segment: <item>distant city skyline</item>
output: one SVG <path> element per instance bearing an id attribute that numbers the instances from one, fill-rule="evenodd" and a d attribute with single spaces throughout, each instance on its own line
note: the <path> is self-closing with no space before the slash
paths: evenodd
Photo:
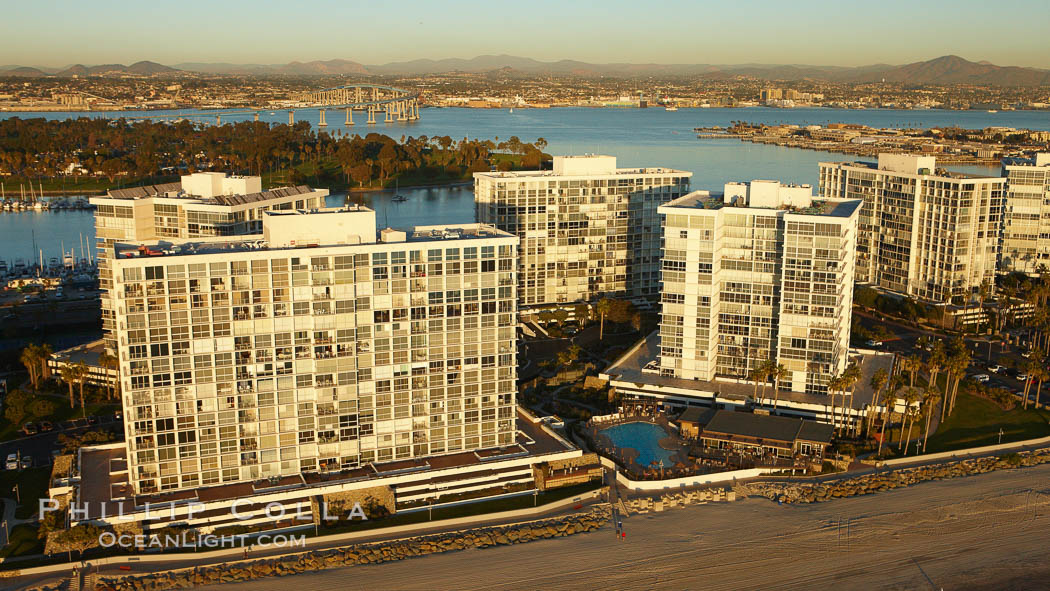
<path id="1" fill-rule="evenodd" d="M 344 4 L 325 0 L 306 0 L 276 9 L 243 0 L 230 0 L 220 3 L 188 0 L 158 12 L 154 6 L 115 0 L 87 4 L 64 1 L 52 4 L 20 3 L 7 9 L 0 31 L 0 65 L 59 67 L 75 64 L 133 63 L 144 59 L 170 65 L 189 62 L 272 63 L 344 59 L 370 65 L 427 58 L 468 58 L 489 54 L 507 54 L 549 61 L 568 59 L 598 63 L 725 64 L 797 64 L 846 67 L 879 64 L 905 64 L 950 54 L 1001 65 L 1046 68 L 1050 46 L 1044 34 L 1050 19 L 1041 0 L 1017 0 L 1009 10 L 988 10 L 985 3 L 974 0 L 914 2 L 891 0 L 876 4 L 846 4 L 821 0 L 792 4 L 789 11 L 771 0 L 686 4 L 659 0 L 642 4 L 620 0 L 562 3 L 540 0 L 525 5 L 460 1 L 432 4 L 418 0 L 403 0 L 396 11 L 381 3 Z"/>

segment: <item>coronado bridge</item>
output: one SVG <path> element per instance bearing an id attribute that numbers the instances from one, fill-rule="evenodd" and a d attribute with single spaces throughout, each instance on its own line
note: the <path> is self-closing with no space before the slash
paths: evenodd
<path id="1" fill-rule="evenodd" d="M 222 124 L 222 117 L 245 115 L 253 115 L 258 122 L 260 113 L 268 111 L 287 111 L 289 125 L 294 124 L 296 112 L 307 112 L 318 111 L 318 127 L 327 127 L 327 115 L 330 111 L 345 116 L 344 125 L 352 127 L 355 123 L 353 117 L 354 111 L 364 112 L 366 124 L 414 121 L 420 119 L 419 108 L 420 93 L 384 85 L 361 83 L 299 93 L 295 95 L 281 107 L 253 108 L 241 108 L 199 111 L 194 113 L 137 116 L 136 119 L 208 118 L 214 117 L 216 124 Z"/>

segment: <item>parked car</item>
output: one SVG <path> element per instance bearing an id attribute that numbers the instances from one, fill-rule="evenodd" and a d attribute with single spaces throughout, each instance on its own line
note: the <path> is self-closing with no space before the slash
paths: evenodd
<path id="1" fill-rule="evenodd" d="M 998 373 L 1007 368 L 1003 367 L 1005 366 L 997 365 L 993 365 L 988 367 L 988 370 L 993 373 Z"/>
<path id="2" fill-rule="evenodd" d="M 990 376 L 986 374 L 978 374 L 971 377 L 977 382 L 980 383 L 985 383 L 990 380 Z"/>
<path id="3" fill-rule="evenodd" d="M 880 340 L 875 340 L 874 339 L 866 341 L 866 344 L 871 347 L 879 347 L 883 346 L 884 343 Z"/>
<path id="4" fill-rule="evenodd" d="M 1030 376 L 1026 373 L 1020 373 L 1015 377 L 1020 381 L 1025 382 L 1029 380 Z"/>
<path id="5" fill-rule="evenodd" d="M 32 467 L 32 458 L 29 456 L 23 456 L 20 461 L 20 469 L 28 469 Z"/>
<path id="6" fill-rule="evenodd" d="M 46 432 L 54 430 L 54 424 L 49 421 L 41 421 L 39 428 L 41 432 Z"/>
<path id="7" fill-rule="evenodd" d="M 5 466 L 7 470 L 17 470 L 19 466 L 19 461 L 18 457 L 16 453 L 11 453 L 7 456 Z"/>
<path id="8" fill-rule="evenodd" d="M 23 433 L 28 436 L 37 434 L 39 431 L 38 427 L 33 422 L 25 423 L 22 429 Z"/>

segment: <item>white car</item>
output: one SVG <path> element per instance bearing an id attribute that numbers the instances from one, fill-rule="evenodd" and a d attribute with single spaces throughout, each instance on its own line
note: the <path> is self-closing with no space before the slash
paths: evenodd
<path id="1" fill-rule="evenodd" d="M 5 466 L 7 470 L 17 470 L 19 467 L 19 460 L 17 454 L 11 452 L 7 457 Z"/>
<path id="2" fill-rule="evenodd" d="M 1025 373 L 1020 373 L 1016 376 L 1018 380 L 1024 382 L 1029 380 L 1029 375 Z"/>
<path id="3" fill-rule="evenodd" d="M 884 343 L 882 341 L 872 339 L 874 340 L 869 340 L 865 343 L 871 347 L 878 347 L 883 346 Z"/>
<path id="4" fill-rule="evenodd" d="M 973 376 L 973 378 L 976 382 L 983 383 L 987 382 L 990 380 L 990 376 L 986 374 L 978 374 Z"/>

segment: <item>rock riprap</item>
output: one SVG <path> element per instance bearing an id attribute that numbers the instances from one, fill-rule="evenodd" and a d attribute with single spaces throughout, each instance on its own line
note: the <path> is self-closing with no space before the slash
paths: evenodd
<path id="1" fill-rule="evenodd" d="M 550 519 L 514 525 L 474 529 L 447 534 L 435 534 L 404 540 L 351 545 L 334 549 L 310 551 L 273 558 L 214 565 L 134 576 L 101 577 L 95 588 L 102 591 L 155 591 L 185 588 L 220 583 L 246 581 L 264 577 L 289 575 L 324 569 L 401 560 L 415 556 L 460 550 L 523 543 L 593 531 L 605 525 L 610 519 L 610 507 L 602 505 L 587 511 Z"/>
<path id="2" fill-rule="evenodd" d="M 806 503 L 823 502 L 835 499 L 875 493 L 914 485 L 923 482 L 963 477 L 1001 470 L 1034 466 L 1050 462 L 1050 448 L 1004 455 L 965 459 L 950 462 L 910 468 L 890 469 L 870 474 L 837 480 L 811 483 L 799 482 L 753 482 L 746 485 L 748 496 L 760 496 L 782 503 Z"/>

